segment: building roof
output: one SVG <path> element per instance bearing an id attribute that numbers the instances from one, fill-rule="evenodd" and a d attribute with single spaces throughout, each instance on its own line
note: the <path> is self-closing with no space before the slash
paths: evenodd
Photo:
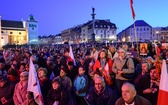
<path id="1" fill-rule="evenodd" d="M 21 21 L 17 21 L 7 20 L 1 20 L 1 26 L 4 27 L 17 28 L 23 28 L 23 23 Z"/>
<path id="2" fill-rule="evenodd" d="M 111 20 L 108 20 L 110 19 L 104 20 L 95 19 L 95 28 L 111 28 L 116 29 L 117 28 L 115 24 L 109 21 Z M 90 21 L 86 23 L 82 26 L 84 26 L 88 25 L 89 29 L 91 29 L 93 27 L 92 22 L 93 21 Z"/>
<path id="3" fill-rule="evenodd" d="M 135 26 L 146 26 L 153 27 L 151 26 L 143 20 L 136 20 L 135 22 Z M 126 28 L 126 29 L 130 28 L 134 28 L 134 22 L 133 24 Z"/>

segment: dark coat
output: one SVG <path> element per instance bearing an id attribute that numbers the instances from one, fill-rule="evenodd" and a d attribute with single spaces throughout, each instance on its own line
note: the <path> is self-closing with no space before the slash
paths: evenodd
<path id="1" fill-rule="evenodd" d="M 116 94 L 109 86 L 105 86 L 104 89 L 101 94 L 98 94 L 94 86 L 89 90 L 89 91 L 87 95 L 86 94 L 85 99 L 88 104 L 89 105 L 114 105 L 116 101 L 117 97 L 116 98 Z"/>
<path id="2" fill-rule="evenodd" d="M 14 105 L 13 98 L 13 97 L 15 86 L 14 84 L 9 82 L 8 80 L 7 83 L 2 87 L 0 87 L 0 99 L 3 97 L 5 97 L 6 98 L 8 102 L 5 104 L 3 105 Z M 0 105 L 2 105 L 1 101 L 0 101 Z"/>
<path id="3" fill-rule="evenodd" d="M 62 87 L 64 86 L 60 86 L 57 90 L 55 90 L 52 88 L 50 89 L 47 95 L 47 101 L 48 105 L 53 105 L 54 102 L 57 101 L 60 103 L 57 105 L 67 105 L 68 101 L 68 94 L 64 88 Z"/>
<path id="4" fill-rule="evenodd" d="M 148 100 L 138 95 L 136 95 L 135 100 L 135 104 L 133 105 L 152 105 Z M 122 97 L 120 98 L 116 101 L 115 105 L 125 105 L 125 102 Z"/>
<path id="5" fill-rule="evenodd" d="M 136 83 L 135 82 L 135 86 L 137 90 L 137 93 L 141 96 L 145 98 L 151 102 L 152 104 L 153 105 L 157 105 L 157 100 L 159 87 L 155 84 L 151 87 L 158 89 L 157 90 L 155 93 L 143 94 L 143 91 L 148 88 L 150 88 L 151 80 L 149 74 L 144 76 L 138 81 L 140 82 Z"/>
<path id="6" fill-rule="evenodd" d="M 44 103 L 46 103 L 46 97 L 49 90 L 52 86 L 52 84 L 50 80 L 48 79 L 47 79 L 43 81 L 40 81 L 40 86 L 43 98 L 44 99 Z"/>

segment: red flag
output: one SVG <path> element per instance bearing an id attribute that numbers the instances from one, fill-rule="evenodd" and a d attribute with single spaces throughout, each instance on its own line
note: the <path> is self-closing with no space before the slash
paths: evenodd
<path id="1" fill-rule="evenodd" d="M 164 59 L 162 63 L 161 76 L 159 89 L 158 100 L 158 104 L 156 105 L 167 105 L 168 90 L 168 83 L 167 85 L 168 81 L 168 72 L 166 62 Z"/>
<path id="2" fill-rule="evenodd" d="M 37 73 L 31 58 L 30 59 L 30 64 L 29 73 L 28 82 L 28 86 L 27 91 L 33 92 L 34 96 L 34 98 L 35 102 L 39 105 L 44 105 L 41 91 L 39 81 L 37 75 Z"/>
<path id="3" fill-rule="evenodd" d="M 130 0 L 130 5 L 132 13 L 132 18 L 135 19 L 135 14 L 133 4 L 133 0 Z"/>
<path id="4" fill-rule="evenodd" d="M 72 49 L 72 47 L 70 45 L 69 55 L 73 61 L 75 66 L 76 66 L 76 64 L 74 56 Z"/>
<path id="5" fill-rule="evenodd" d="M 113 83 L 113 82 L 110 76 L 109 66 L 107 62 L 104 68 L 103 74 L 104 78 L 108 85 L 112 85 Z"/>

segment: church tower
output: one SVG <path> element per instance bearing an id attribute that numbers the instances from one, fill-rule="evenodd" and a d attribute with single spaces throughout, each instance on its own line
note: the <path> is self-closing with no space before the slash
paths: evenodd
<path id="1" fill-rule="evenodd" d="M 33 14 L 29 15 L 29 17 L 26 23 L 27 30 L 27 34 L 28 44 L 38 44 L 38 21 L 36 20 L 35 19 L 33 15 L 31 15 Z"/>

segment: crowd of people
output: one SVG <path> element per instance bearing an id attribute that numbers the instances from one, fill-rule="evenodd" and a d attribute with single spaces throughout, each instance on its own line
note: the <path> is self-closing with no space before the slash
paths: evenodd
<path id="1" fill-rule="evenodd" d="M 116 45 L 112 44 L 106 44 L 98 45 L 89 43 L 87 44 L 82 44 L 72 45 L 73 53 L 75 59 L 72 59 L 69 53 L 69 45 L 64 44 L 60 45 L 56 45 L 34 46 L 30 48 L 25 47 L 21 47 L 4 49 L 0 51 L 0 105 L 38 105 L 33 98 L 33 93 L 27 90 L 28 85 L 29 66 L 30 59 L 32 59 L 34 66 L 36 70 L 39 81 L 43 99 L 44 105 L 157 105 L 157 101 L 158 95 L 162 59 L 168 59 L 168 49 L 161 49 L 160 55 L 157 55 L 153 46 L 150 51 L 148 48 L 148 54 L 145 56 L 139 56 L 138 48 L 137 46 L 133 47 L 130 46 L 125 43 Z"/>

